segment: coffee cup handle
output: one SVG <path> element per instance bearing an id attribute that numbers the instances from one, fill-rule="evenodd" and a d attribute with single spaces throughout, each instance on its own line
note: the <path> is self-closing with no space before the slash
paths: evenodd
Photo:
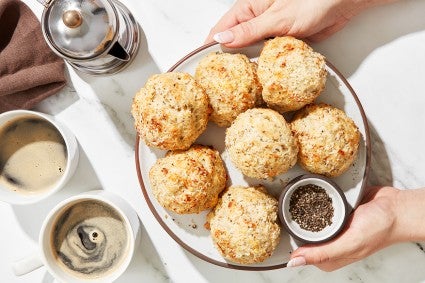
<path id="1" fill-rule="evenodd" d="M 22 259 L 17 261 L 12 264 L 12 269 L 15 275 L 18 276 L 24 275 L 44 265 L 41 259 L 40 254 L 39 252 L 34 252 L 34 253 Z"/>

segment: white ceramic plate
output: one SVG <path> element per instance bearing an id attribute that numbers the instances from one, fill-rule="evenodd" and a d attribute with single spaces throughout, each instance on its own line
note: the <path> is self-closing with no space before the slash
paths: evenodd
<path id="1" fill-rule="evenodd" d="M 142 191 L 146 201 L 153 214 L 168 234 L 184 248 L 195 255 L 211 263 L 228 268 L 251 270 L 267 270 L 285 267 L 291 252 L 297 247 L 297 243 L 288 235 L 286 231 L 282 228 L 280 243 L 270 258 L 259 264 L 241 265 L 226 261 L 213 245 L 209 230 L 205 229 L 204 225 L 208 211 L 197 214 L 181 215 L 168 211 L 158 204 L 150 189 L 148 174 L 151 167 L 157 160 L 165 155 L 165 151 L 151 148 L 145 145 L 143 141 L 137 138 L 136 143 L 136 167 Z M 359 101 L 353 90 L 344 77 L 327 61 L 328 78 L 325 90 L 316 101 L 327 103 L 345 111 L 348 116 L 352 118 L 360 130 L 362 137 L 359 149 L 358 158 L 348 171 L 333 180 L 344 190 L 349 206 L 356 207 L 362 195 L 363 190 L 366 184 L 367 175 L 369 170 L 370 152 L 369 132 L 366 117 Z M 196 143 L 212 146 L 219 151 L 226 165 L 230 179 L 228 185 L 256 185 L 261 184 L 265 186 L 271 194 L 278 198 L 285 184 L 293 178 L 306 172 L 297 165 L 284 174 L 279 175 L 272 181 L 264 181 L 245 177 L 232 164 L 224 147 L 225 128 L 221 128 L 210 122 L 207 129 L 198 139 Z M 217 44 L 210 44 L 199 48 L 186 56 L 172 67 L 169 71 L 187 72 L 193 75 L 199 60 L 211 52 L 220 51 L 246 54 L 251 60 L 256 60 L 264 43 L 260 43 L 247 48 L 226 50 Z"/>

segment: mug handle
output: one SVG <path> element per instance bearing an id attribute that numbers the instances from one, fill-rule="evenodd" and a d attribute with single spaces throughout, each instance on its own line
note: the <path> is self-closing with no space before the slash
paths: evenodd
<path id="1" fill-rule="evenodd" d="M 44 265 L 41 259 L 40 254 L 39 252 L 34 252 L 34 253 L 24 258 L 17 261 L 12 264 L 12 269 L 15 276 L 20 276 L 28 273 Z"/>

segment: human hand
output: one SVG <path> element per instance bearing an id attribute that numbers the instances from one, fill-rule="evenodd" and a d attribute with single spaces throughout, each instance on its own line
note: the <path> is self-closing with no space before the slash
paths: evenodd
<path id="1" fill-rule="evenodd" d="M 210 42 L 214 40 L 228 47 L 242 47 L 268 37 L 275 36 L 290 35 L 299 38 L 306 38 L 313 41 L 318 41 L 326 38 L 344 27 L 349 20 L 366 8 L 380 2 L 385 2 L 389 0 L 307 0 L 303 1 L 293 0 L 238 0 L 233 6 L 219 21 L 211 30 L 205 42 Z"/>
<path id="2" fill-rule="evenodd" d="M 291 254 L 291 259 L 288 263 L 288 267 L 306 265 L 304 264 L 314 265 L 325 271 L 332 271 L 364 258 L 387 246 L 403 239 L 399 230 L 397 219 L 398 199 L 399 190 L 391 187 L 373 187 L 368 191 L 362 201 L 362 203 L 352 214 L 343 232 L 336 238 L 329 242 L 317 245 L 306 245 L 299 248 Z"/>

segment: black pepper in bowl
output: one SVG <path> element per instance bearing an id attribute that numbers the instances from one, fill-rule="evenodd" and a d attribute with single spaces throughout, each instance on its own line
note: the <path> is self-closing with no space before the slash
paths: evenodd
<path id="1" fill-rule="evenodd" d="M 332 224 L 332 220 L 334 213 L 334 209 L 332 203 L 332 199 L 326 192 L 326 190 L 319 186 L 312 184 L 309 184 L 298 187 L 291 196 L 289 207 L 289 211 L 294 221 L 299 224 L 301 228 L 309 231 L 316 232 L 323 230 L 326 226 L 330 226 Z"/>

